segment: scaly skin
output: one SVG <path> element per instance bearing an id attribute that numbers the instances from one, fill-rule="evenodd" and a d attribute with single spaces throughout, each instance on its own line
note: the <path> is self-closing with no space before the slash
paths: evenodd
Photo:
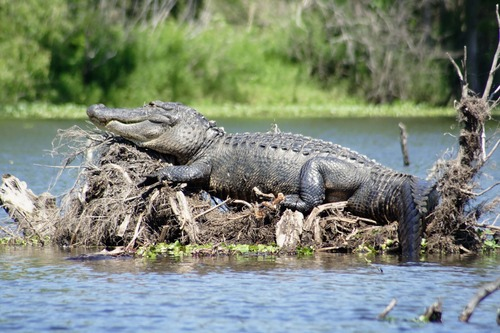
<path id="1" fill-rule="evenodd" d="M 143 147 L 173 156 L 177 159 L 178 165 L 170 166 L 158 171 L 155 177 L 173 182 L 196 183 L 222 197 L 228 196 L 237 199 L 252 200 L 255 186 L 265 193 L 282 193 L 286 196 L 281 205 L 287 208 L 308 212 L 317 205 L 327 202 L 348 201 L 347 208 L 351 213 L 383 223 L 399 221 L 399 238 L 403 255 L 411 260 L 418 259 L 424 218 L 437 202 L 436 190 L 426 182 L 410 175 L 399 173 L 381 165 L 365 156 L 335 144 L 295 134 L 283 133 L 254 133 L 228 134 L 193 109 L 177 103 L 152 102 L 148 105 L 135 109 L 118 109 L 108 108 L 103 105 L 92 105 L 86 112 L 94 123 Z"/>

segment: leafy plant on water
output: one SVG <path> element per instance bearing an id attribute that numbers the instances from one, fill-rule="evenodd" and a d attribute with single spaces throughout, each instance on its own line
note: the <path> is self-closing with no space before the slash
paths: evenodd
<path id="1" fill-rule="evenodd" d="M 297 256 L 312 256 L 315 252 L 314 248 L 311 246 L 305 246 L 303 247 L 298 247 L 297 250 L 296 248 Z"/>
<path id="2" fill-rule="evenodd" d="M 160 243 L 139 248 L 137 255 L 147 258 L 156 259 L 160 255 L 166 256 L 181 257 L 185 255 L 247 255 L 251 254 L 264 255 L 273 255 L 278 253 L 279 248 L 275 245 L 256 244 L 252 245 L 246 244 L 219 244 L 215 245 L 211 244 L 203 244 L 199 245 L 195 244 L 182 245 L 179 241 L 172 243 Z"/>
<path id="3" fill-rule="evenodd" d="M 364 244 L 360 244 L 355 251 L 355 252 L 360 253 L 373 254 L 377 254 L 378 252 L 376 248 L 374 246 L 363 243 Z"/>

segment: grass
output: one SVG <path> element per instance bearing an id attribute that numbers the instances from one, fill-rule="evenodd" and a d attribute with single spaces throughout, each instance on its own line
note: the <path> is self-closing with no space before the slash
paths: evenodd
<path id="1" fill-rule="evenodd" d="M 374 105 L 348 102 L 344 104 L 340 104 L 276 105 L 220 104 L 222 105 L 200 103 L 199 105 L 195 103 L 191 105 L 206 116 L 212 119 L 233 117 L 238 118 L 324 118 L 352 118 L 375 117 L 451 117 L 455 115 L 453 107 L 429 107 L 407 103 L 400 103 L 388 105 Z M 0 119 L 86 119 L 85 111 L 87 106 L 72 104 L 56 105 L 40 102 L 35 103 L 21 103 L 14 106 L 5 106 L 0 109 Z"/>
<path id="2" fill-rule="evenodd" d="M 267 106 L 243 105 L 209 105 L 196 107 L 209 118 L 225 117 L 247 118 L 354 118 L 377 117 L 433 117 L 454 116 L 455 112 L 452 108 L 438 107 L 427 107 L 409 104 L 385 105 L 347 104 L 333 105 L 284 105 L 280 106 L 276 105 Z"/>
<path id="3" fill-rule="evenodd" d="M 86 107 L 74 104 L 69 104 L 57 105 L 40 102 L 34 103 L 21 103 L 13 105 L 4 106 L 0 108 L 0 119 L 82 119 L 86 118 L 86 112 L 85 114 Z"/>

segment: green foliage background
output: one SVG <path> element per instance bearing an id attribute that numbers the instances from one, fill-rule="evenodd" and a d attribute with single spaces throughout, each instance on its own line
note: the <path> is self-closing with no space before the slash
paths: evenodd
<path id="1" fill-rule="evenodd" d="M 425 1 L 417 5 L 395 0 L 361 1 L 330 0 L 303 1 L 223 0 L 177 1 L 171 9 L 155 12 L 145 1 L 65 0 L 0 0 L 0 109 L 26 102 L 90 104 L 98 102 L 122 106 L 135 106 L 156 99 L 179 101 L 188 104 L 218 105 L 239 104 L 262 105 L 316 105 L 367 102 L 383 103 L 399 101 L 432 105 L 443 105 L 451 101 L 458 83 L 444 52 L 451 52 L 456 58 L 460 56 L 464 43 L 464 1 Z M 488 60 L 496 45 L 496 26 L 493 2 L 483 0 L 480 5 L 480 68 L 487 73 Z"/>

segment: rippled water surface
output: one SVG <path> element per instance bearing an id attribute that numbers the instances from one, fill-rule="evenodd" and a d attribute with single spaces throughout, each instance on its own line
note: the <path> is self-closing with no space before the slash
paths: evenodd
<path id="1" fill-rule="evenodd" d="M 470 256 L 429 258 L 418 264 L 401 263 L 395 256 L 379 256 L 320 254 L 306 258 L 272 257 L 192 258 L 147 260 L 126 258 L 89 261 L 67 260 L 80 254 L 53 248 L 0 247 L 0 331 L 38 332 L 47 331 L 92 332 L 414 332 L 486 332 L 499 331 L 494 319 L 500 303 L 500 294 L 496 294 L 482 302 L 468 325 L 458 322 L 458 315 L 482 283 L 494 280 L 500 276 L 500 258 L 496 256 L 474 258 Z M 437 158 L 448 148 L 454 147 L 456 130 L 453 119 L 423 120 L 407 120 L 411 166 L 403 168 L 398 138 L 397 119 L 329 120 L 277 121 L 282 131 L 291 131 L 333 141 L 363 153 L 395 169 L 424 176 Z M 59 164 L 45 154 L 58 128 L 66 128 L 76 123 L 69 121 L 0 121 L 0 172 L 13 174 L 25 181 L 37 193 L 45 191 L 59 170 L 45 166 Z M 239 121 L 224 119 L 218 122 L 229 131 L 268 131 L 272 121 Z M 421 324 L 413 320 L 438 298 L 443 300 L 443 324 Z M 63 175 L 51 192 L 61 193 L 72 184 L 75 176 L 71 172 Z M 391 321 L 379 321 L 375 318 L 394 297 L 399 302 L 390 315 Z M 486 183 L 500 179 L 498 166 L 492 163 L 485 178 Z M 5 215 L 2 211 L 0 218 L 5 226 Z M 500 161 L 498 153 L 493 160 Z"/>
<path id="2" fill-rule="evenodd" d="M 65 259 L 76 254 L 49 248 L 0 248 L 0 331 L 37 332 L 55 330 L 89 332 L 377 332 L 423 331 L 428 332 L 491 332 L 498 329 L 494 320 L 500 299 L 495 296 L 485 300 L 467 325 L 457 321 L 458 315 L 480 284 L 497 278 L 500 270 L 498 257 L 474 259 L 465 257 L 444 259 L 416 264 L 399 264 L 396 257 L 366 257 L 359 255 L 338 255 L 328 254 L 305 258 L 273 257 L 255 257 L 162 259 L 153 261 L 138 259 L 113 259 L 81 262 Z M 413 320 L 440 296 L 444 304 L 443 324 L 420 324 Z M 394 296 L 399 303 L 390 314 L 392 321 L 379 321 L 375 319 Z"/>

